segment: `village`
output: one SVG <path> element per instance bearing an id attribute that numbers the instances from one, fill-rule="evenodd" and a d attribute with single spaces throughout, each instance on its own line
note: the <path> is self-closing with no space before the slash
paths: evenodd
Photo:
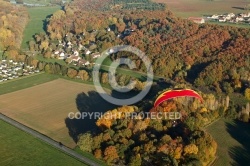
<path id="1" fill-rule="evenodd" d="M 71 65 L 81 67 L 92 67 L 95 63 L 96 59 L 101 56 L 96 42 L 91 40 L 87 39 L 88 44 L 83 45 L 81 42 L 84 37 L 85 39 L 85 34 L 83 33 L 77 35 L 71 34 L 73 33 L 69 33 L 64 36 L 62 40 L 58 40 L 56 46 L 50 54 L 50 58 L 55 59 L 62 60 Z M 4 60 L 0 60 L 0 83 L 8 80 L 12 80 L 23 76 L 27 76 L 41 71 L 33 66 L 26 65 L 24 62 L 17 62 L 10 60 L 2 59 Z M 136 30 L 132 29 L 125 29 L 123 33 L 117 35 L 108 27 L 105 32 L 109 32 L 113 34 L 115 38 L 122 38 L 129 35 Z M 88 35 L 96 36 L 98 30 L 92 30 Z M 111 54 L 116 51 L 110 48 L 106 53 Z"/>
<path id="2" fill-rule="evenodd" d="M 94 59 L 95 59 L 101 56 L 102 55 L 98 52 L 94 52 L 88 49 L 84 46 L 82 44 L 78 43 L 75 45 L 70 42 L 72 41 L 59 41 L 58 49 L 54 51 L 54 52 L 51 56 L 51 58 L 54 58 L 62 60 L 69 64 L 81 66 L 87 66 L 91 64 L 94 64 Z M 92 46 L 95 46 L 95 42 L 91 43 Z M 82 57 L 82 52 L 85 55 L 83 56 Z M 69 51 L 65 51 L 69 49 L 71 50 Z"/>
<path id="3" fill-rule="evenodd" d="M 24 62 L 16 62 L 12 60 L 1 60 L 0 63 L 0 82 L 3 82 L 9 80 L 15 79 L 23 76 L 27 76 L 32 74 L 40 72 L 40 71 L 34 68 L 34 66 L 25 65 Z"/>
<path id="4" fill-rule="evenodd" d="M 86 67 L 90 65 L 95 64 L 95 59 L 96 59 L 101 56 L 101 54 L 98 50 L 97 43 L 94 41 L 89 40 L 87 45 L 82 45 L 81 43 L 81 39 L 85 37 L 85 33 L 80 33 L 82 34 L 76 36 L 70 33 L 68 35 L 67 33 L 63 39 L 64 40 L 58 40 L 59 44 L 58 44 L 56 49 L 52 52 L 51 58 L 55 58 L 60 60 L 64 60 L 67 64 L 71 64 L 75 66 L 82 66 Z M 133 29 L 125 29 L 123 33 L 117 35 L 116 37 L 121 39 L 126 36 L 130 35 L 131 33 L 136 31 Z M 93 31 L 89 34 L 95 36 L 98 31 L 99 30 L 91 30 Z M 110 32 L 114 34 L 114 32 L 108 27 L 107 29 L 106 27 L 106 32 Z M 111 49 L 106 53 L 111 54 L 115 51 Z"/>
<path id="5" fill-rule="evenodd" d="M 223 22 L 238 23 L 250 23 L 250 11 L 249 13 L 245 13 L 235 14 L 234 13 L 224 14 L 218 15 L 220 14 L 215 14 L 209 17 L 207 17 L 207 19 L 212 20 L 218 21 L 219 22 Z"/>
<path id="6" fill-rule="evenodd" d="M 189 20 L 199 24 L 202 24 L 206 22 L 207 21 L 215 21 L 223 23 L 227 22 L 232 23 L 236 23 L 234 24 L 241 23 L 250 24 L 250 12 L 246 13 L 241 13 L 237 14 L 233 13 L 223 14 L 216 14 L 204 17 L 190 17 L 188 18 Z"/>

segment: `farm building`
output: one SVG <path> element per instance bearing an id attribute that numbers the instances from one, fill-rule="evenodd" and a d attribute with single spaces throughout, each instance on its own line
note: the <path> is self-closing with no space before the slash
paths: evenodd
<path id="1" fill-rule="evenodd" d="M 190 17 L 187 19 L 196 23 L 201 24 L 205 23 L 205 20 L 201 17 Z"/>

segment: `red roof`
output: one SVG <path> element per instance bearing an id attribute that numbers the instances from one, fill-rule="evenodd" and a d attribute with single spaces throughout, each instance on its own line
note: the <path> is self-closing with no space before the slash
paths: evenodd
<path id="1" fill-rule="evenodd" d="M 201 17 L 189 17 L 188 20 L 196 21 L 200 21 L 199 22 L 203 20 L 203 18 Z"/>

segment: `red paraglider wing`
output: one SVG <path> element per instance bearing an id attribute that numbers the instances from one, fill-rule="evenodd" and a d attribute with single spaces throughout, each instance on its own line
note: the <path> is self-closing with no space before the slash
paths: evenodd
<path id="1" fill-rule="evenodd" d="M 155 102 L 154 105 L 154 107 L 156 107 L 161 103 L 166 100 L 173 98 L 180 97 L 194 97 L 198 99 L 202 102 L 203 102 L 203 100 L 201 96 L 196 92 L 194 90 L 188 89 L 185 89 L 181 90 L 171 90 L 164 92 L 159 96 L 158 97 Z"/>

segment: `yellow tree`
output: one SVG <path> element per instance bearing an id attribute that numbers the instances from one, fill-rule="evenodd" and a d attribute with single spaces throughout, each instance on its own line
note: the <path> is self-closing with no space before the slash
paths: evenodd
<path id="1" fill-rule="evenodd" d="M 197 154 L 198 152 L 198 147 L 194 144 L 190 144 L 184 147 L 184 155 L 191 154 Z"/>
<path id="2" fill-rule="evenodd" d="M 249 100 L 250 100 L 250 88 L 246 88 L 245 93 L 244 93 L 246 98 Z"/>
<path id="3" fill-rule="evenodd" d="M 117 151 L 115 146 L 109 146 L 105 149 L 104 154 L 104 159 L 108 162 L 106 163 L 110 163 L 114 160 L 120 157 L 118 156 Z"/>
<path id="4" fill-rule="evenodd" d="M 83 81 L 87 81 L 89 79 L 89 75 L 87 71 L 83 70 L 80 70 L 78 74 Z"/>

